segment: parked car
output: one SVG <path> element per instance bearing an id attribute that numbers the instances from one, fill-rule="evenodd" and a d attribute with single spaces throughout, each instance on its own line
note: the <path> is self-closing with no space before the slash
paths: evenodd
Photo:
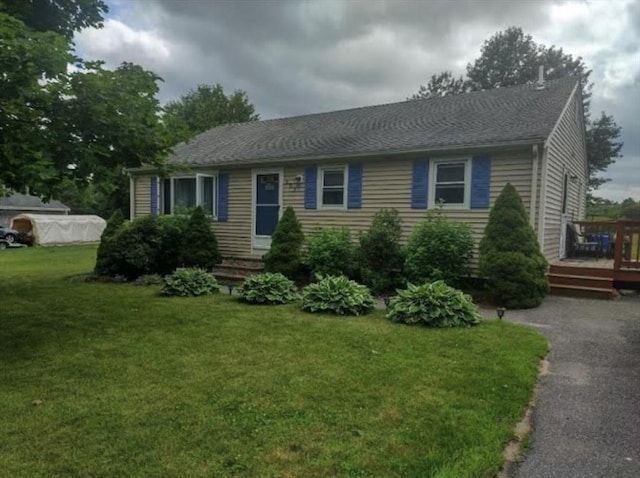
<path id="1" fill-rule="evenodd" d="M 4 241 L 9 244 L 13 244 L 16 243 L 30 245 L 32 241 L 30 235 L 10 228 L 5 227 L 0 225 L 0 240 Z"/>

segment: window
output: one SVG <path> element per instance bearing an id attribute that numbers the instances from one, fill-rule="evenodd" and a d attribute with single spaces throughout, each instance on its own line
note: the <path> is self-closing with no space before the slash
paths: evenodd
<path id="1" fill-rule="evenodd" d="M 162 182 L 162 202 L 164 214 L 179 213 L 184 210 L 198 206 L 202 207 L 206 214 L 216 217 L 216 201 L 217 177 L 213 175 L 198 174 L 194 176 L 183 176 L 166 179 Z"/>
<path id="2" fill-rule="evenodd" d="M 445 207 L 449 206 L 458 207 L 468 207 L 469 203 L 470 175 L 470 161 L 466 159 L 464 160 L 434 162 L 432 171 L 431 204 L 437 204 L 442 201 Z"/>
<path id="3" fill-rule="evenodd" d="M 343 166 L 338 167 L 329 167 L 320 169 L 319 180 L 320 184 L 318 189 L 320 197 L 319 202 L 321 207 L 336 208 L 341 208 L 346 207 L 346 195 L 347 173 L 347 168 Z"/>

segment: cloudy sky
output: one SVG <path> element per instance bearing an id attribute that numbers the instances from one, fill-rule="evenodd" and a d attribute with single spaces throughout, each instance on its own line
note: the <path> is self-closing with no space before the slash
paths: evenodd
<path id="1" fill-rule="evenodd" d="M 175 99 L 200 83 L 221 83 L 227 91 L 245 90 L 262 119 L 334 110 L 404 100 L 432 75 L 446 69 L 462 75 L 467 63 L 478 57 L 483 40 L 512 25 L 520 26 L 539 43 L 563 47 L 566 52 L 582 57 L 593 70 L 591 78 L 595 84 L 591 110 L 595 115 L 604 109 L 622 126 L 623 156 L 605 175 L 612 179 L 598 194 L 618 201 L 630 196 L 640 200 L 640 0 L 598 0 L 576 1 L 538 0 L 413 0 L 265 0 L 261 1 L 183 0 L 107 0 L 110 10 L 103 29 L 82 31 L 76 38 L 77 50 L 86 59 L 103 59 L 112 67 L 125 60 L 138 63 L 162 76 L 161 101 Z"/>

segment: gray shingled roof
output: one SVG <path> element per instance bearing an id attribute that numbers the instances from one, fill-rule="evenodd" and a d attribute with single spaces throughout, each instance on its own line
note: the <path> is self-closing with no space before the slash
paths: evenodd
<path id="1" fill-rule="evenodd" d="M 15 193 L 10 196 L 4 197 L 0 197 L 0 209 L 7 207 L 16 208 L 21 208 L 26 210 L 35 209 L 65 210 L 69 210 L 69 207 L 56 200 L 52 200 L 46 203 L 44 202 L 38 197 L 30 195 Z"/>
<path id="2" fill-rule="evenodd" d="M 543 90 L 537 90 L 535 85 L 525 85 L 422 100 L 409 101 L 309 115 L 216 127 L 197 136 L 190 142 L 176 146 L 172 161 L 185 161 L 194 165 L 217 165 L 247 162 L 325 157 L 343 157 L 365 153 L 403 152 L 471 146 L 545 139 L 550 133 L 578 80 L 572 76 L 558 80 L 548 81 Z"/>

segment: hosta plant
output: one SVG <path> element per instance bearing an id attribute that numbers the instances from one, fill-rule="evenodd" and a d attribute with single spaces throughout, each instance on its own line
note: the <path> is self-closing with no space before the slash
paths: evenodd
<path id="1" fill-rule="evenodd" d="M 252 276 L 246 279 L 241 286 L 237 289 L 240 299 L 251 304 L 283 304 L 296 301 L 299 297 L 295 284 L 281 273 L 271 273 L 267 272 Z"/>
<path id="2" fill-rule="evenodd" d="M 165 276 L 161 293 L 167 296 L 174 296 L 189 297 L 213 294 L 219 291 L 219 287 L 215 278 L 204 270 L 196 268 L 181 268 L 169 275 Z"/>
<path id="3" fill-rule="evenodd" d="M 449 286 L 442 280 L 417 286 L 409 284 L 407 289 L 398 291 L 398 295 L 391 299 L 386 316 L 391 321 L 408 324 L 416 324 L 434 327 L 463 327 L 479 324 L 481 317 L 470 297 L 458 290 Z"/>
<path id="4" fill-rule="evenodd" d="M 365 314 L 374 308 L 375 302 L 368 288 L 353 281 L 344 276 L 327 276 L 325 277 L 317 276 L 317 282 L 309 285 L 303 289 L 302 298 L 302 309 L 311 312 L 321 312 L 332 313 L 338 315 L 360 315 Z"/>

